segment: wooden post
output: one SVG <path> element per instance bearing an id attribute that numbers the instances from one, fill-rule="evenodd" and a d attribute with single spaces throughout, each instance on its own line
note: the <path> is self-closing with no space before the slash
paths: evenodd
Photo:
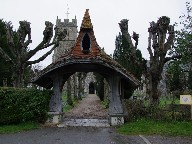
<path id="1" fill-rule="evenodd" d="M 191 106 L 190 110 L 191 108 L 190 113 L 191 111 L 191 121 L 192 119 L 192 95 L 180 95 L 180 104 L 184 104 L 189 105 Z"/>
<path id="2" fill-rule="evenodd" d="M 192 119 L 192 103 L 191 105 L 191 121 Z"/>

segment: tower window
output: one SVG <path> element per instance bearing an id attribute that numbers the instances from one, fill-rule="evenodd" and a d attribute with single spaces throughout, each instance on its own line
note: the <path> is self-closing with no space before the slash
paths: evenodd
<path id="1" fill-rule="evenodd" d="M 82 50 L 84 54 L 88 54 L 90 51 L 91 43 L 89 35 L 86 33 L 83 38 L 82 43 Z"/>

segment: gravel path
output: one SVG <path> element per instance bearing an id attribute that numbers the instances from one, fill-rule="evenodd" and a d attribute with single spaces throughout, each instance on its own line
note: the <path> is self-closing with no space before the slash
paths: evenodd
<path id="1" fill-rule="evenodd" d="M 88 95 L 80 101 L 78 103 L 75 107 L 66 113 L 65 116 L 66 118 L 75 119 L 107 119 L 108 115 L 108 109 L 104 109 L 98 96 L 94 94 L 90 94 Z"/>

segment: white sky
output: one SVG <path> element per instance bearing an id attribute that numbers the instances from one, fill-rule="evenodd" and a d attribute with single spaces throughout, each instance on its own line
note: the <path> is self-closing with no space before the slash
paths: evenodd
<path id="1" fill-rule="evenodd" d="M 154 21 L 156 22 L 159 17 L 164 16 L 168 16 L 171 20 L 171 24 L 174 24 L 176 22 L 180 22 L 179 16 L 185 13 L 186 9 L 185 4 L 186 0 L 0 0 L 0 19 L 4 19 L 6 21 L 12 21 L 15 30 L 19 27 L 19 21 L 24 20 L 31 22 L 32 38 L 33 43 L 30 46 L 31 50 L 40 43 L 43 37 L 43 31 L 45 26 L 44 22 L 49 21 L 55 24 L 57 16 L 62 20 L 67 18 L 66 13 L 68 4 L 69 10 L 69 16 L 70 22 L 76 15 L 78 26 L 78 31 L 80 26 L 86 9 L 89 9 L 89 11 L 93 26 L 95 35 L 98 43 L 100 47 L 104 47 L 107 54 L 113 54 L 115 47 L 115 41 L 116 35 L 120 32 L 119 23 L 121 19 L 129 19 L 129 32 L 132 36 L 133 31 L 137 32 L 140 36 L 138 48 L 142 51 L 143 57 L 148 58 L 147 44 L 148 40 L 148 32 L 149 22 Z M 52 56 L 48 56 L 43 62 L 39 63 L 44 67 L 52 62 Z M 34 56 L 33 59 L 36 59 L 45 53 L 45 51 L 41 51 Z M 189 2 L 192 0 L 188 0 Z"/>

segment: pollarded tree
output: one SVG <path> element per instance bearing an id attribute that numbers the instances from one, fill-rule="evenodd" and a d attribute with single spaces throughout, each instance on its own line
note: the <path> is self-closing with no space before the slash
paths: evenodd
<path id="1" fill-rule="evenodd" d="M 124 19 L 119 23 L 122 34 L 130 44 L 130 57 L 133 62 L 139 67 L 142 67 L 143 73 L 148 81 L 147 92 L 149 96 L 151 99 L 151 104 L 157 104 L 160 96 L 160 94 L 158 90 L 158 85 L 161 79 L 162 79 L 161 74 L 163 70 L 164 64 L 169 61 L 175 59 L 180 58 L 180 55 L 173 55 L 170 57 L 166 57 L 168 51 L 172 48 L 173 42 L 175 37 L 174 26 L 170 25 L 169 26 L 170 20 L 167 16 L 163 16 L 159 18 L 157 22 L 151 22 L 148 30 L 149 34 L 148 41 L 148 47 L 147 49 L 150 55 L 149 66 L 147 66 L 147 61 L 143 57 L 142 62 L 139 61 L 137 56 L 136 54 L 137 48 L 136 43 L 137 45 L 137 38 L 136 41 L 135 47 L 132 43 L 131 37 L 129 33 L 128 32 L 128 20 Z M 133 35 L 134 40 L 135 36 Z"/>
<path id="2" fill-rule="evenodd" d="M 32 43 L 31 36 L 31 30 L 30 23 L 26 21 L 20 21 L 19 23 L 20 25 L 17 31 L 13 31 L 13 27 L 11 23 L 6 23 L 6 33 L 7 45 L 7 49 L 9 49 L 10 53 L 8 53 L 0 47 L 0 53 L 4 59 L 10 63 L 11 63 L 12 67 L 12 76 L 14 83 L 14 87 L 23 87 L 24 85 L 24 73 L 26 68 L 31 65 L 34 64 L 38 63 L 46 58 L 58 45 L 60 40 L 64 39 L 67 33 L 66 30 L 62 31 L 58 31 L 57 26 L 55 29 L 55 36 L 53 40 L 52 41 L 53 33 L 53 24 L 50 22 L 46 21 L 45 24 L 46 26 L 43 32 L 44 37 L 42 41 L 38 44 L 38 46 L 31 50 L 29 48 L 30 43 Z M 31 57 L 32 57 L 39 51 L 46 48 L 51 47 L 49 46 L 53 46 L 50 50 L 38 59 L 36 60 L 30 61 Z"/>

